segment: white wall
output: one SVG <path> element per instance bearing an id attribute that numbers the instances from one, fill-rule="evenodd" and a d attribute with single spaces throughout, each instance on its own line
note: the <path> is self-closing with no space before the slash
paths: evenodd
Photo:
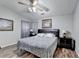
<path id="1" fill-rule="evenodd" d="M 52 19 L 52 29 L 55 29 L 66 30 L 70 31 L 72 34 L 72 30 L 73 22 L 72 15 L 64 15 L 62 16 L 53 16 Z M 42 19 L 38 21 L 38 28 L 42 28 Z"/>
<path id="2" fill-rule="evenodd" d="M 76 50 L 79 56 L 79 1 L 78 4 L 74 14 L 74 23 L 73 21 L 74 25 L 74 35 L 73 33 L 74 38 L 76 41 Z"/>
<path id="3" fill-rule="evenodd" d="M 20 32 L 21 34 L 20 30 L 20 26 L 21 22 L 20 23 L 21 18 L 16 14 L 8 9 L 1 6 L 0 7 L 0 18 L 5 18 L 6 19 L 13 20 L 14 24 L 14 26 L 13 24 L 14 28 L 13 31 L 0 31 L 0 46 L 3 47 L 14 44 L 16 44 L 18 39 L 20 38 Z"/>

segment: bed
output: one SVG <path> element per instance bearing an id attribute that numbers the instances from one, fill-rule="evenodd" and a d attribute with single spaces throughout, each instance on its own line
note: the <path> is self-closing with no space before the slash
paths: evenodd
<path id="1" fill-rule="evenodd" d="M 38 33 L 36 36 L 24 38 L 19 40 L 17 44 L 18 50 L 20 50 L 22 52 L 24 50 L 29 52 L 39 57 L 44 58 L 52 58 L 54 53 L 57 46 L 57 39 L 59 36 L 59 30 L 58 29 L 48 30 L 44 29 L 40 29 L 39 28 Z M 49 33 L 54 34 L 53 36 L 50 35 L 48 36 Z M 47 33 L 47 37 L 46 35 Z M 41 34 L 41 35 L 40 36 L 40 34 Z M 45 36 L 44 37 L 44 35 L 45 35 Z M 51 36 L 51 37 L 50 38 L 50 36 Z"/>

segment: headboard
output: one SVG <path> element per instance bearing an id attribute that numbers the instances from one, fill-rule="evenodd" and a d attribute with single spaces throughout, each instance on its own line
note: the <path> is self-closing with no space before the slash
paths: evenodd
<path id="1" fill-rule="evenodd" d="M 38 33 L 51 33 L 55 34 L 55 36 L 59 38 L 60 34 L 59 36 L 60 32 L 60 30 L 58 29 L 38 29 Z"/>

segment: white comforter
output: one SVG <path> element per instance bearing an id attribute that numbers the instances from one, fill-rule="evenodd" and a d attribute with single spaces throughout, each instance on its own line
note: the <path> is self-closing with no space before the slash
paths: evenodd
<path id="1" fill-rule="evenodd" d="M 19 40 L 18 43 L 18 48 L 24 50 L 25 50 L 34 54 L 40 57 L 45 58 L 52 57 L 57 46 L 57 38 L 55 37 L 41 37 L 36 35 L 36 36 L 25 38 Z"/>
<path id="2" fill-rule="evenodd" d="M 47 48 L 52 45 L 53 41 L 54 43 L 56 39 L 56 37 L 45 37 L 35 36 L 33 37 L 28 37 L 20 40 L 21 42 L 25 42 L 24 43 L 34 47 L 45 48 Z"/>

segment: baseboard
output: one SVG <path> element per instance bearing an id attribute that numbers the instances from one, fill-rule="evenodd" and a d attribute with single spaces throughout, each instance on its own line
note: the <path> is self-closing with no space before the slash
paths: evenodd
<path id="1" fill-rule="evenodd" d="M 18 44 L 16 43 L 12 44 L 10 44 L 3 46 L 0 47 L 2 48 L 7 47 L 13 45 Z"/>

